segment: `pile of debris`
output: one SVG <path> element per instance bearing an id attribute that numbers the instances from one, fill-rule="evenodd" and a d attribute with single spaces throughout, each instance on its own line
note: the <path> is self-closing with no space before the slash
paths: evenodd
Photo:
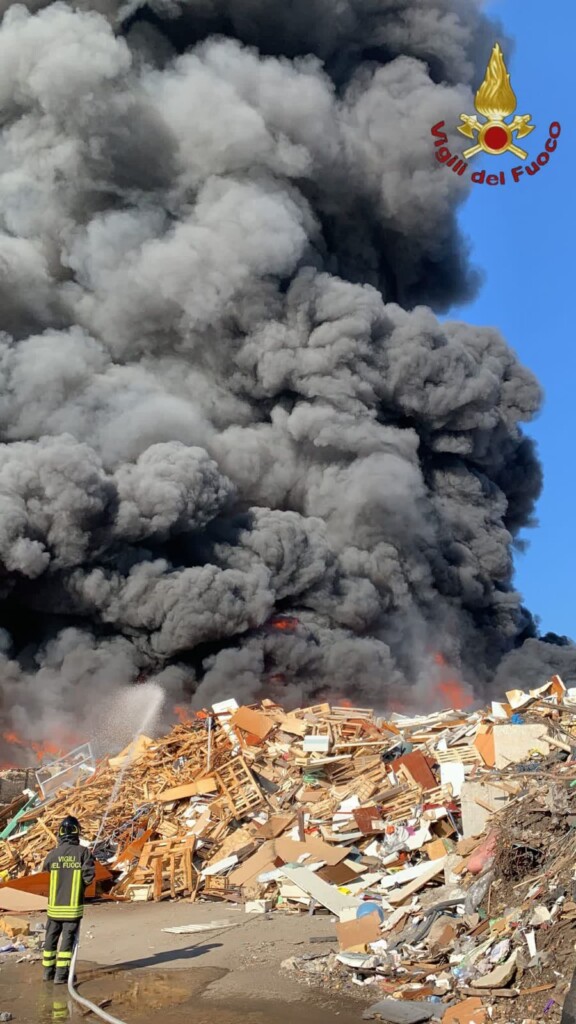
<path id="1" fill-rule="evenodd" d="M 336 918 L 337 950 L 325 957 L 321 970 L 336 975 L 345 971 L 380 997 L 372 1013 L 388 1022 L 442 1019 L 453 1024 L 497 1020 L 530 1020 L 554 1013 L 562 1002 L 573 964 L 576 933 L 576 802 L 576 694 L 555 677 L 544 686 L 527 694 L 514 690 L 482 712 L 451 711 L 411 718 L 397 714 L 380 719 L 370 710 L 324 704 L 288 712 L 270 700 L 249 708 L 226 700 L 156 740 L 141 735 L 121 754 L 96 764 L 82 747 L 43 773 L 39 795 L 25 796 L 0 835 L 0 866 L 7 884 L 0 888 L 0 908 L 14 905 L 14 893 L 44 895 L 48 878 L 40 872 L 44 857 L 56 841 L 57 824 L 66 813 L 77 815 L 98 859 L 98 893 L 117 900 L 214 899 L 246 904 L 246 911 L 328 912 Z M 300 971 L 311 970 L 309 957 L 290 965 Z M 509 1001 L 519 1004 L 511 1016 Z"/>
<path id="2" fill-rule="evenodd" d="M 35 773 L 33 769 L 21 769 L 15 768 L 0 771 L 0 808 L 8 805 L 19 798 L 23 790 L 36 785 Z"/>

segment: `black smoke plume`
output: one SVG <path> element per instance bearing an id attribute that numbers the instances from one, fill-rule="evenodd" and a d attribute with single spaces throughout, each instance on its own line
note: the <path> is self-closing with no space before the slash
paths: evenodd
<path id="1" fill-rule="evenodd" d="M 3 5 L 0 33 L 0 429 L 1 713 L 4 726 L 34 738 L 87 729 L 114 690 L 148 676 L 157 679 L 175 699 L 192 692 L 198 706 L 231 695 L 248 702 L 269 691 L 289 703 L 312 701 L 326 693 L 366 704 L 427 703 L 435 651 L 481 696 L 492 684 L 542 682 L 550 670 L 575 673 L 575 648 L 543 642 L 513 583 L 512 550 L 531 521 L 542 475 L 532 442 L 521 429 L 540 408 L 540 387 L 495 330 L 437 321 L 435 315 L 472 296 L 478 284 L 455 220 L 467 183 L 433 161 L 429 128 L 440 120 L 455 125 L 471 99 L 498 31 L 473 0 L 196 0 L 31 2 Z"/>

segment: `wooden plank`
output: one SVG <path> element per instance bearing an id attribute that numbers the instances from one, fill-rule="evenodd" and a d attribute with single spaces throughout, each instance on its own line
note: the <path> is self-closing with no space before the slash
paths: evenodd
<path id="1" fill-rule="evenodd" d="M 388 902 L 394 905 L 401 903 L 418 891 L 443 872 L 447 858 L 445 857 L 432 862 L 428 870 L 399 889 L 394 891 L 387 891 L 386 898 Z"/>
<path id="2" fill-rule="evenodd" d="M 154 865 L 154 880 L 153 899 L 156 901 L 160 901 L 162 897 L 162 874 L 163 862 L 160 856 L 156 858 Z"/>
<path id="3" fill-rule="evenodd" d="M 217 781 L 214 775 L 202 779 L 165 790 L 158 794 L 154 799 L 162 803 L 171 802 L 188 799 L 194 796 L 207 795 L 218 791 Z"/>
<path id="4" fill-rule="evenodd" d="M 192 863 L 192 851 L 188 849 L 182 854 L 182 858 L 184 866 L 185 885 L 187 890 L 191 895 L 194 889 Z"/>
<path id="5" fill-rule="evenodd" d="M 286 864 L 281 869 L 283 874 L 300 889 L 327 909 L 338 916 L 346 909 L 359 907 L 360 902 L 357 898 L 341 893 L 338 889 L 319 878 L 315 873 L 300 865 L 292 864 Z"/>

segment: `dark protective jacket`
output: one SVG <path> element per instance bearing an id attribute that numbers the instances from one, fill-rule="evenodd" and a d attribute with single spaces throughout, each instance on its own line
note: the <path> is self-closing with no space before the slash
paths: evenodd
<path id="1" fill-rule="evenodd" d="M 49 918 L 62 921 L 78 920 L 83 916 L 85 888 L 95 879 L 95 865 L 91 852 L 77 841 L 66 839 L 47 855 L 42 870 L 49 870 L 50 874 L 49 892 L 47 914 Z"/>

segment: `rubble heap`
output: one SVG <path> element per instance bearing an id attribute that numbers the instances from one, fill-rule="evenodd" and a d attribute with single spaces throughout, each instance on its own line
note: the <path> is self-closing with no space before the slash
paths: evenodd
<path id="1" fill-rule="evenodd" d="M 99 861 L 99 894 L 118 900 L 213 899 L 245 903 L 247 911 L 328 912 L 336 918 L 337 949 L 325 957 L 306 958 L 287 965 L 302 973 L 348 974 L 381 998 L 369 1013 L 386 1021 L 444 1020 L 448 1022 L 530 1020 L 558 1012 L 570 978 L 576 935 L 576 885 L 573 881 L 576 846 L 576 695 L 556 676 L 537 691 L 507 693 L 506 700 L 468 714 L 453 710 L 426 716 L 378 718 L 371 710 L 323 704 L 288 712 L 270 700 L 250 708 L 224 701 L 158 739 L 141 736 L 118 756 L 101 761 L 89 777 L 68 775 L 66 787 L 47 799 L 24 797 L 0 836 L 0 865 L 9 891 L 42 893 L 41 862 L 55 842 L 58 823 L 65 814 L 77 815 Z M 510 1014 L 510 999 L 521 1007 Z"/>

